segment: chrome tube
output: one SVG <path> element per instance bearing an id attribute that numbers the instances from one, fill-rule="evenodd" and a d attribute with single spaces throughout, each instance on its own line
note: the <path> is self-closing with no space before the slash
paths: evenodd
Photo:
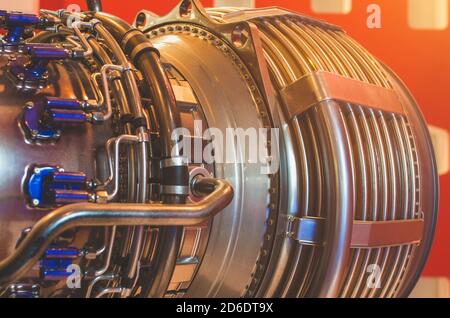
<path id="1" fill-rule="evenodd" d="M 108 269 L 110 265 L 112 254 L 113 252 L 114 242 L 116 235 L 116 231 L 117 227 L 113 226 L 111 230 L 111 232 L 108 243 L 107 254 L 106 254 L 103 267 L 95 271 L 95 276 L 98 277 L 104 274 Z M 105 245 L 106 247 L 106 243 L 105 241 Z"/>
<path id="2" fill-rule="evenodd" d="M 87 289 L 86 295 L 85 298 L 90 298 L 92 294 L 92 291 L 96 284 L 101 281 L 108 281 L 112 280 L 116 278 L 116 275 L 112 274 L 107 274 L 105 275 L 96 277 L 96 278 L 91 281 Z"/>
<path id="3" fill-rule="evenodd" d="M 37 222 L 33 228 L 15 252 L 0 263 L 0 286 L 5 286 L 17 280 L 30 270 L 41 257 L 51 242 L 61 234 L 71 228 L 89 226 L 138 226 L 142 225 L 153 226 L 193 226 L 203 223 L 225 208 L 233 200 L 233 190 L 230 184 L 224 180 L 210 179 L 202 179 L 199 183 L 209 182 L 215 185 L 215 191 L 198 203 L 186 205 L 182 204 L 177 205 L 157 204 L 122 204 L 118 203 L 108 204 L 98 204 L 84 203 L 68 205 L 55 210 Z"/>

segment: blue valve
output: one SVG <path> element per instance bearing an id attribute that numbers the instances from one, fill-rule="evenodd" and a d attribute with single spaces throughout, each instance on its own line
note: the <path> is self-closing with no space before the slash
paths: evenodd
<path id="1" fill-rule="evenodd" d="M 41 271 L 41 275 L 44 280 L 54 281 L 60 280 L 66 278 L 73 273 L 67 269 L 72 265 L 74 260 L 80 256 L 80 252 L 77 248 L 73 247 L 52 247 L 46 250 L 43 258 L 40 263 Z"/>
<path id="2" fill-rule="evenodd" d="M 92 201 L 93 194 L 91 186 L 85 174 L 81 172 L 65 172 L 60 167 L 54 166 L 34 166 L 29 169 L 24 184 L 24 190 L 28 203 L 35 208 L 51 208 L 66 204 Z"/>
<path id="3" fill-rule="evenodd" d="M 41 19 L 37 15 L 21 13 L 11 12 L 12 13 L 1 10 L 0 13 L 0 19 L 2 22 L 2 27 L 9 29 L 6 35 L 3 39 L 4 44 L 10 46 L 22 44 L 24 40 L 24 35 L 27 29 L 28 28 L 37 26 L 41 23 Z"/>
<path id="4" fill-rule="evenodd" d="M 55 25 L 57 21 L 47 17 L 40 17 L 36 15 L 17 12 L 8 12 L 0 9 L 0 27 L 8 30 L 6 35 L 4 36 L 0 45 L 0 49 L 5 52 L 22 52 L 26 47 L 24 44 L 24 40 L 32 35 L 32 31 L 35 29 L 43 29 Z"/>
<path id="5" fill-rule="evenodd" d="M 74 247 L 51 247 L 45 251 L 44 258 L 47 259 L 75 259 L 80 256 L 80 253 L 78 249 Z"/>
<path id="6" fill-rule="evenodd" d="M 91 195 L 89 192 L 80 190 L 62 190 L 58 189 L 53 191 L 54 192 L 54 196 L 53 200 L 56 205 L 61 205 L 73 203 L 87 202 L 91 199 Z"/>
<path id="7" fill-rule="evenodd" d="M 78 110 L 82 109 L 85 102 L 80 101 L 75 99 L 69 99 L 50 97 L 46 97 L 44 102 L 45 102 L 47 108 L 52 108 Z"/>
<path id="8" fill-rule="evenodd" d="M 88 122 L 90 118 L 88 114 L 81 110 L 74 110 L 56 109 L 52 109 L 48 111 L 49 118 L 48 116 L 48 121 L 53 124 L 62 123 L 83 123 Z"/>
<path id="9" fill-rule="evenodd" d="M 46 259 L 41 261 L 41 275 L 44 280 L 57 281 L 66 278 L 72 273 L 67 271 L 68 267 L 73 264 L 72 260 L 68 259 L 58 260 L 48 260 Z"/>
<path id="10" fill-rule="evenodd" d="M 44 88 L 48 83 L 49 74 L 47 68 L 50 61 L 62 60 L 73 57 L 73 51 L 56 45 L 51 45 L 33 44 L 27 46 L 27 52 L 30 56 L 30 61 L 25 64 L 17 62 L 10 67 L 9 71 L 18 89 L 25 92 L 32 92 Z"/>
<path id="11" fill-rule="evenodd" d="M 93 118 L 91 114 L 82 109 L 85 107 L 86 102 L 72 99 L 63 99 L 47 97 L 43 100 L 35 103 L 30 103 L 25 107 L 21 123 L 27 138 L 32 141 L 53 141 L 58 139 L 61 135 L 61 130 L 64 125 L 77 124 L 81 124 L 91 122 Z"/>

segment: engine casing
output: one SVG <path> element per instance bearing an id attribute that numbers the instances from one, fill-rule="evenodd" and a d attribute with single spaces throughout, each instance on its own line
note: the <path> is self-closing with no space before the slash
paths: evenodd
<path id="1" fill-rule="evenodd" d="M 426 124 L 414 99 L 396 75 L 337 26 L 278 8 L 256 9 L 224 8 L 204 9 L 198 1 L 183 1 L 164 18 L 144 10 L 136 15 L 135 30 L 119 19 L 100 12 L 82 13 L 79 27 L 57 27 L 23 42 L 33 49 L 11 53 L 4 38 L 1 81 L 0 174 L 5 177 L 0 184 L 0 284 L 4 296 L 121 297 L 406 297 L 415 285 L 431 248 L 437 212 L 438 186 L 434 156 Z M 210 145 L 217 155 L 222 145 L 210 132 L 265 130 L 273 132 L 262 147 L 263 162 L 252 162 L 247 142 L 232 140 L 229 160 L 211 162 L 180 151 L 169 157 L 169 150 L 178 145 L 180 134 L 173 135 L 173 129 L 183 129 L 181 135 L 203 151 Z M 42 62 L 37 43 L 47 43 L 74 52 L 70 58 L 47 57 L 45 84 L 21 80 L 13 65 Z M 75 264 L 81 268 L 81 288 L 67 288 L 65 266 Z M 32 110 L 44 100 L 47 106 L 37 122 L 38 137 L 31 128 Z M 75 112 L 60 111 L 63 98 L 81 102 Z M 58 20 L 55 25 L 67 21 L 68 13 L 43 13 Z M 36 199 L 36 192 L 50 203 L 46 207 Z M 375 287 L 369 279 L 375 270 L 379 275 Z M 227 180 L 226 184 L 212 186 L 211 179 Z M 184 217 L 198 207 L 201 216 Z M 50 107 L 51 98 L 58 98 L 59 107 Z M 9 269 L 20 263 L 20 275 Z M 48 179 L 45 168 L 53 168 Z M 31 260 L 40 260 L 36 267 Z"/>

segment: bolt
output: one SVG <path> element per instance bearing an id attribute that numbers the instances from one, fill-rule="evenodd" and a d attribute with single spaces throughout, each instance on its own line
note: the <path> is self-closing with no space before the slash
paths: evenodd
<path id="1" fill-rule="evenodd" d="M 40 202 L 38 199 L 33 199 L 32 204 L 35 206 L 39 206 Z"/>

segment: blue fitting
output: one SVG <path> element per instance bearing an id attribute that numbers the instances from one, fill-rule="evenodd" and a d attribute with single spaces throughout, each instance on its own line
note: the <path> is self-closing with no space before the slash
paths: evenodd
<path id="1" fill-rule="evenodd" d="M 1 28 L 9 29 L 7 33 L 3 38 L 3 45 L 9 46 L 10 48 L 14 46 L 18 46 L 21 44 L 23 44 L 25 31 L 29 28 L 34 28 L 41 24 L 42 22 L 41 18 L 36 15 L 16 12 L 9 12 L 2 10 L 0 12 L 0 18 L 2 22 Z"/>
<path id="2" fill-rule="evenodd" d="M 52 183 L 61 184 L 59 183 L 66 184 L 64 183 L 73 184 L 83 184 L 87 182 L 87 178 L 85 173 L 80 172 L 54 172 L 52 175 Z"/>
<path id="3" fill-rule="evenodd" d="M 16 63 L 11 66 L 9 72 L 13 77 L 19 90 L 26 91 L 33 91 L 44 88 L 48 83 L 48 65 L 50 61 L 61 60 L 73 57 L 73 51 L 64 48 L 53 44 L 52 45 L 46 44 L 47 45 L 39 44 L 31 44 L 27 46 L 27 52 L 30 56 L 30 61 L 26 64 Z"/>
<path id="4" fill-rule="evenodd" d="M 55 204 L 60 205 L 68 204 L 85 202 L 89 201 L 90 195 L 90 193 L 86 191 L 74 190 L 58 190 L 60 189 L 52 191 L 54 192 L 54 199 L 53 199 Z"/>
<path id="5" fill-rule="evenodd" d="M 51 97 L 46 97 L 44 101 L 46 108 L 68 109 L 82 109 L 83 102 L 80 101 L 75 99 L 67 99 Z"/>
<path id="6" fill-rule="evenodd" d="M 48 111 L 49 117 L 49 121 L 54 124 L 69 123 L 84 123 L 88 122 L 88 114 L 81 110 L 76 110 L 56 109 L 52 109 Z"/>
<path id="7" fill-rule="evenodd" d="M 49 203 L 47 198 L 46 191 L 46 183 L 51 177 L 52 173 L 59 171 L 58 167 L 35 167 L 31 169 L 32 173 L 28 176 L 28 180 L 24 183 L 26 187 L 25 192 L 30 205 L 36 207 L 45 207 Z"/>
<path id="8" fill-rule="evenodd" d="M 73 272 L 68 271 L 68 267 L 72 265 L 73 261 L 70 259 L 43 259 L 40 263 L 42 279 L 49 281 L 58 281 L 66 278 L 70 276 Z"/>
<path id="9" fill-rule="evenodd" d="M 54 166 L 32 166 L 29 170 L 25 179 L 24 186 L 24 192 L 29 205 L 35 208 L 51 208 L 71 203 L 86 202 L 90 200 L 91 196 L 91 190 L 88 184 L 86 174 L 79 172 L 64 172 L 60 167 Z"/>
<path id="10" fill-rule="evenodd" d="M 71 275 L 72 271 L 68 271 L 68 267 L 72 265 L 74 260 L 78 258 L 81 255 L 79 250 L 75 247 L 49 247 L 45 252 L 40 264 L 41 271 L 41 275 L 44 280 L 50 280 L 50 281 L 63 279 Z"/>
<path id="11" fill-rule="evenodd" d="M 72 55 L 71 51 L 62 47 L 60 47 L 56 45 L 42 45 L 38 44 L 36 45 L 30 45 L 29 48 L 29 52 L 32 58 L 38 60 L 46 59 L 47 60 L 59 60 L 63 59 L 70 58 Z"/>
<path id="12" fill-rule="evenodd" d="M 27 105 L 24 109 L 21 123 L 27 138 L 32 141 L 52 141 L 56 140 L 60 137 L 62 126 L 66 124 L 80 124 L 92 121 L 91 120 L 91 115 L 82 110 L 84 102 L 73 99 L 66 99 L 47 97 L 41 101 Z"/>
<path id="13" fill-rule="evenodd" d="M 22 127 L 27 139 L 31 141 L 50 141 L 57 140 L 60 136 L 61 132 L 58 128 L 48 124 L 43 120 L 46 116 L 46 108 L 44 103 L 38 102 L 39 103 L 28 104 L 24 109 L 21 122 Z"/>
<path id="14" fill-rule="evenodd" d="M 13 12 L 9 13 L 3 13 L 3 16 L 5 16 L 5 22 L 6 26 L 31 26 L 40 24 L 41 20 L 37 15 L 24 13 L 16 12 Z"/>
<path id="15" fill-rule="evenodd" d="M 45 251 L 44 258 L 47 259 L 75 259 L 79 257 L 80 253 L 78 249 L 74 247 L 51 247 Z"/>

